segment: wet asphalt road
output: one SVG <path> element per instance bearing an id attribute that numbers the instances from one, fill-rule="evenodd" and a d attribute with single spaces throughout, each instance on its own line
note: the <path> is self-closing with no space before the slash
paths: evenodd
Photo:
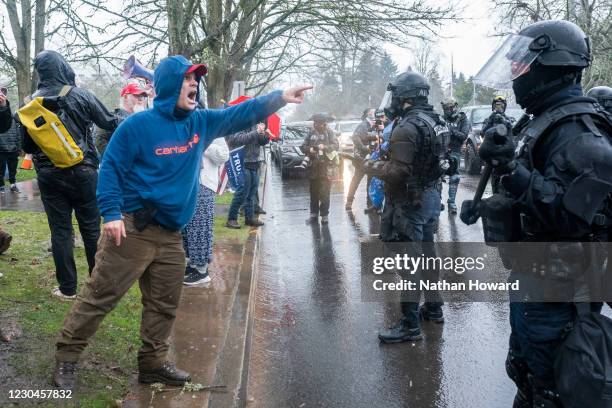
<path id="1" fill-rule="evenodd" d="M 253 334 L 248 368 L 247 407 L 468 407 L 472 408 L 511 407 L 515 388 L 506 376 L 504 367 L 509 331 L 507 303 L 458 303 L 444 305 L 445 325 L 423 324 L 424 341 L 383 346 L 377 339 L 377 331 L 401 317 L 397 303 L 364 303 L 360 302 L 359 241 L 378 231 L 377 217 L 364 216 L 365 198 L 365 178 L 356 197 L 352 216 L 343 209 L 351 171 L 332 186 L 330 226 L 306 225 L 305 220 L 308 216 L 308 185 L 305 179 L 282 180 L 275 165 L 269 166 L 265 195 L 266 223 L 261 235 L 258 279 L 255 302 Z M 482 241 L 481 225 L 465 226 L 458 217 L 442 212 L 438 240 Z M 478 181 L 477 177 L 463 176 L 457 203 L 472 195 Z"/>

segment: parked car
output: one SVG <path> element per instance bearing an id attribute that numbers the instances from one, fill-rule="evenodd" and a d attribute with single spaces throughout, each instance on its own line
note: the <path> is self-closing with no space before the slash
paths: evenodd
<path id="1" fill-rule="evenodd" d="M 465 112 L 471 124 L 471 129 L 464 147 L 464 167 L 467 173 L 471 175 L 476 175 L 480 174 L 483 163 L 478 154 L 478 150 L 482 141 L 481 130 L 484 122 L 491 114 L 491 105 L 480 105 L 464 107 L 461 111 Z M 516 122 L 524 113 L 519 107 L 510 107 L 506 109 L 506 115 Z"/>
<path id="2" fill-rule="evenodd" d="M 336 122 L 332 128 L 336 133 L 340 147 L 340 151 L 343 152 L 353 154 L 353 143 L 352 136 L 354 131 L 361 122 L 361 120 L 355 119 L 353 120 L 344 120 Z"/>
<path id="3" fill-rule="evenodd" d="M 272 142 L 270 148 L 273 159 L 278 166 L 281 173 L 281 177 L 285 178 L 292 173 L 297 174 L 304 173 L 304 169 L 299 167 L 306 156 L 301 152 L 300 148 L 309 132 L 312 127 L 312 122 L 294 122 L 286 124 L 281 127 L 281 135 L 278 141 Z"/>

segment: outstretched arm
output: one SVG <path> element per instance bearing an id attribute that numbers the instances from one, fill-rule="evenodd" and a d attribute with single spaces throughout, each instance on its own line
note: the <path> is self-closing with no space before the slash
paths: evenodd
<path id="1" fill-rule="evenodd" d="M 251 99 L 240 104 L 223 110 L 203 110 L 195 113 L 203 116 L 206 135 L 208 139 L 212 139 L 241 131 L 258 123 L 263 121 L 269 116 L 284 106 L 288 103 L 301 103 L 304 98 L 304 92 L 313 86 L 303 86 L 288 89 L 284 91 L 275 91 L 267 95 Z"/>

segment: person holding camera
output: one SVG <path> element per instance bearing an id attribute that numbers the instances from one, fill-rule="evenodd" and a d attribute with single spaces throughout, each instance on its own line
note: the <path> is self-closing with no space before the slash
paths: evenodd
<path id="1" fill-rule="evenodd" d="M 11 114 L 10 105 L 6 97 L 7 93 L 6 88 L 2 87 L 0 90 L 0 133 L 3 133 L 10 129 L 13 121 Z M 4 253 L 10 246 L 12 240 L 12 236 L 0 228 L 0 254 Z"/>
<path id="2" fill-rule="evenodd" d="M 6 99 L 8 93 L 6 88 L 2 87 L 0 90 L 0 96 L 4 102 L 6 106 L 5 111 L 8 112 L 8 121 L 9 127 L 4 131 L 0 131 L 0 193 L 5 193 L 4 179 L 5 169 L 8 168 L 9 181 L 10 185 L 10 191 L 13 193 L 19 193 L 19 189 L 16 185 L 16 176 L 19 158 L 19 154 L 21 150 L 21 141 L 17 133 L 15 124 L 10 115 L 10 108 Z"/>
<path id="3" fill-rule="evenodd" d="M 331 181 L 333 177 L 334 169 L 337 163 L 339 144 L 332 130 L 328 128 L 327 123 L 335 118 L 325 114 L 316 114 L 311 117 L 313 124 L 313 128 L 309 133 L 304 142 L 300 148 L 302 152 L 308 156 L 310 160 L 309 170 L 310 188 L 310 213 L 309 222 L 313 223 L 317 221 L 320 214 L 322 223 L 328 223 L 328 218 L 330 201 Z"/>
<path id="4" fill-rule="evenodd" d="M 357 162 L 362 162 L 374 151 L 378 148 L 381 134 L 384 129 L 384 125 L 382 119 L 385 113 L 376 111 L 372 108 L 368 108 L 363 112 L 362 121 L 355 130 L 352 138 L 354 146 L 354 156 Z M 347 211 L 351 211 L 355 194 L 358 187 L 365 174 L 362 168 L 356 165 L 354 173 L 350 184 L 345 207 Z M 367 175 L 366 200 L 367 207 L 365 211 L 367 213 L 376 209 L 372 204 L 368 192 L 369 187 L 371 180 L 371 176 Z"/>
<path id="5" fill-rule="evenodd" d="M 12 119 L 10 104 L 7 98 L 7 88 L 1 86 L 0 91 L 0 133 L 6 132 L 11 126 L 13 120 Z"/>

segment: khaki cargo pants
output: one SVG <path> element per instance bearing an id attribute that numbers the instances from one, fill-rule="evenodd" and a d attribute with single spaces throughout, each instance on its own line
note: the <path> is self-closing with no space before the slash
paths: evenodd
<path id="1" fill-rule="evenodd" d="M 133 223 L 133 217 L 126 213 L 124 220 L 127 238 L 123 238 L 120 246 L 115 245 L 114 239 L 102 235 L 99 241 L 95 261 L 95 266 L 90 277 L 85 283 L 64 322 L 57 344 L 56 360 L 62 361 L 76 362 L 103 319 L 115 306 L 132 285 L 138 280 L 142 296 L 143 308 L 140 333 L 142 344 L 138 354 L 139 370 L 149 370 L 158 368 L 165 362 L 169 345 L 167 341 L 171 332 L 180 298 L 185 270 L 185 255 L 180 231 L 170 231 L 158 226 L 149 226 L 142 232 L 137 231 Z"/>

